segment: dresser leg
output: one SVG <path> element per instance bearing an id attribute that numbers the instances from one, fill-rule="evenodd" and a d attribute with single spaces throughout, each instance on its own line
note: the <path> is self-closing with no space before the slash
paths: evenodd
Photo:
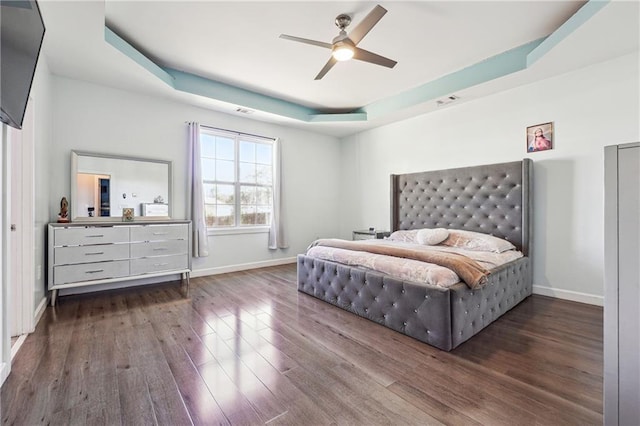
<path id="1" fill-rule="evenodd" d="M 190 272 L 185 272 L 186 284 L 186 294 L 187 298 L 189 296 L 190 284 Z"/>
<path id="2" fill-rule="evenodd" d="M 52 290 L 51 299 L 51 306 L 54 307 L 55 305 L 58 293 L 58 292 L 57 288 L 56 290 Z"/>

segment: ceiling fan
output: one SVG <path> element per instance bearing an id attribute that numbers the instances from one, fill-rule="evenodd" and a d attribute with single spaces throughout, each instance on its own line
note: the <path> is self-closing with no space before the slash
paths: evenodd
<path id="1" fill-rule="evenodd" d="M 315 78 L 315 80 L 320 80 L 335 65 L 337 61 L 345 61 L 353 58 L 354 59 L 387 67 L 392 69 L 398 62 L 357 47 L 357 45 L 379 21 L 386 14 L 387 10 L 378 4 L 347 36 L 345 29 L 351 24 L 351 17 L 346 14 L 341 14 L 336 17 L 335 22 L 336 26 L 340 29 L 340 33 L 329 43 L 282 34 L 281 33 L 280 38 L 326 48 L 331 49 L 333 53 L 331 57 Z"/>

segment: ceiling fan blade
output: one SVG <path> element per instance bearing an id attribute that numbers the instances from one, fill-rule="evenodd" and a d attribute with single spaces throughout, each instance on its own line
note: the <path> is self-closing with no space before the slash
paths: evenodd
<path id="1" fill-rule="evenodd" d="M 323 78 L 326 73 L 336 64 L 337 60 L 332 56 L 315 78 L 315 80 L 319 80 Z"/>
<path id="2" fill-rule="evenodd" d="M 358 60 L 367 62 L 387 67 L 392 69 L 398 62 L 360 48 L 356 47 L 353 58 Z"/>
<path id="3" fill-rule="evenodd" d="M 356 46 L 368 33 L 388 11 L 380 5 L 376 5 L 376 6 L 355 28 L 350 32 L 348 36 Z"/>
<path id="4" fill-rule="evenodd" d="M 330 49 L 332 49 L 333 45 L 332 44 L 319 41 L 302 38 L 283 34 L 282 34 L 278 37 L 280 38 L 289 40 L 303 43 L 313 45 Z"/>

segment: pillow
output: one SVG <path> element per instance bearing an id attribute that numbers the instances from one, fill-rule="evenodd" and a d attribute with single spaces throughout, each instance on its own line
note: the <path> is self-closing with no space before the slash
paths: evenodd
<path id="1" fill-rule="evenodd" d="M 474 251 L 483 251 L 500 253 L 517 248 L 507 240 L 478 232 L 459 230 L 449 230 L 449 235 L 447 239 L 442 242 L 442 245 L 461 248 Z"/>
<path id="2" fill-rule="evenodd" d="M 419 230 L 399 230 L 394 232 L 388 237 L 386 239 L 393 241 L 412 243 L 417 243 L 416 236 Z"/>
<path id="3" fill-rule="evenodd" d="M 426 228 L 418 231 L 416 235 L 416 243 L 424 245 L 437 245 L 446 240 L 449 235 L 449 230 L 442 228 L 438 228 L 432 229 Z"/>

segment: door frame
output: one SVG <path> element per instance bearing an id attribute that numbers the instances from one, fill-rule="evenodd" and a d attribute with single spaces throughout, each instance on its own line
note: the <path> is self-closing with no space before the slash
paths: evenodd
<path id="1" fill-rule="evenodd" d="M 7 127 L 4 123 L 0 123 L 1 130 L 0 165 L 0 185 L 2 188 L 2 196 L 0 200 L 0 212 L 1 216 L 0 223 L 0 278 L 1 282 L 0 291 L 0 385 L 4 382 L 10 372 L 11 366 L 11 339 L 9 334 L 8 311 L 8 300 L 9 266 L 7 253 L 9 237 L 8 238 L 10 224 L 9 217 L 10 210 L 6 207 L 10 199 L 9 193 L 10 185 L 8 185 L 9 176 L 7 172 L 8 162 L 8 158 Z"/>

